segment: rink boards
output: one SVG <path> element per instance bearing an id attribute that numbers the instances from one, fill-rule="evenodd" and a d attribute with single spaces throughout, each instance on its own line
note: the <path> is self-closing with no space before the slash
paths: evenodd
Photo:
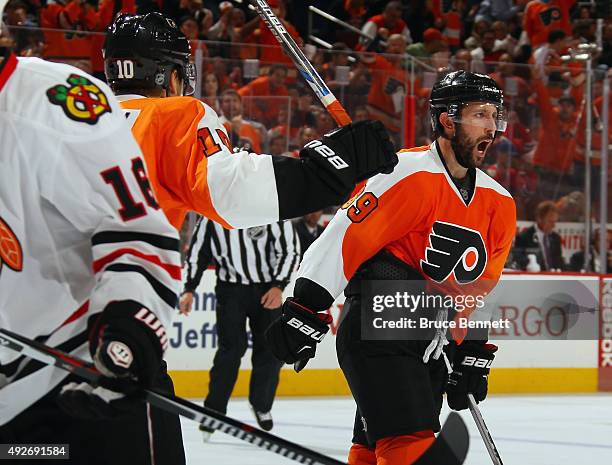
<path id="1" fill-rule="evenodd" d="M 612 277 L 590 275 L 513 273 L 503 276 L 504 286 L 498 286 L 499 294 L 494 296 L 501 315 L 509 321 L 508 328 L 492 334 L 492 341 L 500 346 L 490 378 L 491 393 L 549 393 L 594 392 L 601 390 L 612 390 Z M 207 391 L 208 375 L 217 345 L 215 322 L 215 276 L 213 270 L 207 270 L 197 291 L 194 310 L 188 317 L 182 316 L 175 318 L 170 332 L 171 344 L 166 357 L 178 395 L 190 397 L 204 397 Z M 348 395 L 349 391 L 337 363 L 335 352 L 335 334 L 343 302 L 341 296 L 330 310 L 334 320 L 330 333 L 318 347 L 316 359 L 310 361 L 306 369 L 296 375 L 289 366 L 282 370 L 278 394 L 291 396 L 334 395 Z M 243 359 L 234 395 L 243 396 L 247 394 L 250 369 L 250 338 L 249 347 Z M 559 295 L 571 296 L 577 308 L 582 309 L 575 317 L 559 319 Z M 291 284 L 284 294 L 291 296 Z"/>

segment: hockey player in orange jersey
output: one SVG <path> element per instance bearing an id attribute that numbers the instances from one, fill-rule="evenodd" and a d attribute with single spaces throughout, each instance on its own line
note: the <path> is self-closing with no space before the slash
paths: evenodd
<path id="1" fill-rule="evenodd" d="M 346 200 L 356 182 L 382 171 L 391 171 L 398 161 L 383 125 L 371 121 L 349 125 L 321 139 L 322 146 L 303 149 L 300 160 L 233 151 L 225 129 L 214 110 L 202 102 L 192 97 L 196 68 L 189 62 L 190 44 L 172 20 L 157 12 L 144 15 L 124 15 L 116 19 L 109 29 L 104 46 L 105 72 L 110 86 L 118 96 L 134 134 L 143 152 L 157 202 L 173 225 L 180 229 L 186 213 L 193 210 L 228 228 L 241 228 L 276 222 L 280 219 L 294 218 L 329 205 L 337 205 Z M 126 199 L 126 206 L 136 218 L 139 210 Z"/>
<path id="2" fill-rule="evenodd" d="M 487 375 L 497 347 L 458 331 L 451 334 L 453 340 L 449 343 L 444 332 L 438 330 L 430 340 L 374 340 L 364 336 L 362 323 L 372 309 L 365 305 L 365 284 L 374 280 L 409 280 L 431 293 L 442 292 L 445 296 L 489 292 L 499 279 L 514 236 L 516 221 L 514 200 L 505 189 L 479 169 L 494 138 L 506 125 L 502 112 L 502 91 L 490 77 L 458 70 L 441 78 L 433 87 L 430 100 L 432 122 L 437 138 L 431 145 L 400 151 L 398 165 L 392 174 L 376 176 L 367 181 L 363 190 L 339 210 L 322 235 L 306 252 L 299 270 L 293 297 L 285 300 L 282 317 L 268 328 L 267 337 L 272 350 L 281 359 L 301 370 L 315 354 L 316 346 L 328 329 L 330 317 L 325 311 L 343 290 L 347 298 L 336 341 L 338 359 L 357 405 L 353 441 L 348 459 L 349 465 L 406 465 L 415 462 L 434 440 L 434 432 L 440 429 L 439 416 L 444 390 L 451 408 L 458 410 L 467 408 L 467 395 L 470 391 L 479 402 L 487 395 Z M 470 356 L 483 360 L 482 364 L 465 365 Z M 449 376 L 444 358 L 452 362 L 454 370 Z"/>

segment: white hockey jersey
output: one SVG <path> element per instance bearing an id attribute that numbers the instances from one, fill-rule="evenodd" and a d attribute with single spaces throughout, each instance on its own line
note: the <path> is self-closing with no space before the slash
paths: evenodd
<path id="1" fill-rule="evenodd" d="M 0 326 L 84 358 L 89 359 L 86 327 L 88 318 L 102 310 L 112 300 L 133 299 L 153 311 L 165 326 L 169 326 L 180 283 L 180 261 L 177 232 L 168 222 L 153 197 L 140 151 L 132 137 L 123 112 L 107 86 L 73 67 L 32 59 L 19 59 L 11 55 L 0 67 Z M 43 367 L 6 349 L 0 349 L 0 424 L 4 424 L 59 383 L 68 373 L 52 367 Z"/>

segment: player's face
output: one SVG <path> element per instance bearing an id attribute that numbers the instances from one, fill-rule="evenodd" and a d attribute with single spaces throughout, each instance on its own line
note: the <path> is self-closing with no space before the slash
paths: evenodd
<path id="1" fill-rule="evenodd" d="M 457 158 L 465 161 L 468 168 L 477 167 L 481 166 L 485 158 L 487 150 L 491 146 L 496 129 L 497 110 L 494 104 L 471 103 L 462 109 L 461 116 L 461 123 L 456 125 L 456 131 L 455 135 L 451 140 L 451 144 Z"/>

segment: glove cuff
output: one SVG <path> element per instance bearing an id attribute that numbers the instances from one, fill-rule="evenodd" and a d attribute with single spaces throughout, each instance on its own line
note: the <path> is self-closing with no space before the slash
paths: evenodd
<path id="1" fill-rule="evenodd" d="M 454 359 L 454 368 L 466 371 L 481 372 L 479 373 L 488 374 L 493 361 L 498 347 L 493 344 L 476 342 L 477 341 L 466 341 L 457 347 Z"/>
<path id="2" fill-rule="evenodd" d="M 329 313 L 317 312 L 303 305 L 292 298 L 287 298 L 283 305 L 283 313 L 287 313 L 288 311 L 295 314 L 297 311 L 302 319 L 307 319 L 328 325 L 333 322 L 333 318 Z M 305 316 L 303 313 L 300 312 L 305 312 Z"/>

